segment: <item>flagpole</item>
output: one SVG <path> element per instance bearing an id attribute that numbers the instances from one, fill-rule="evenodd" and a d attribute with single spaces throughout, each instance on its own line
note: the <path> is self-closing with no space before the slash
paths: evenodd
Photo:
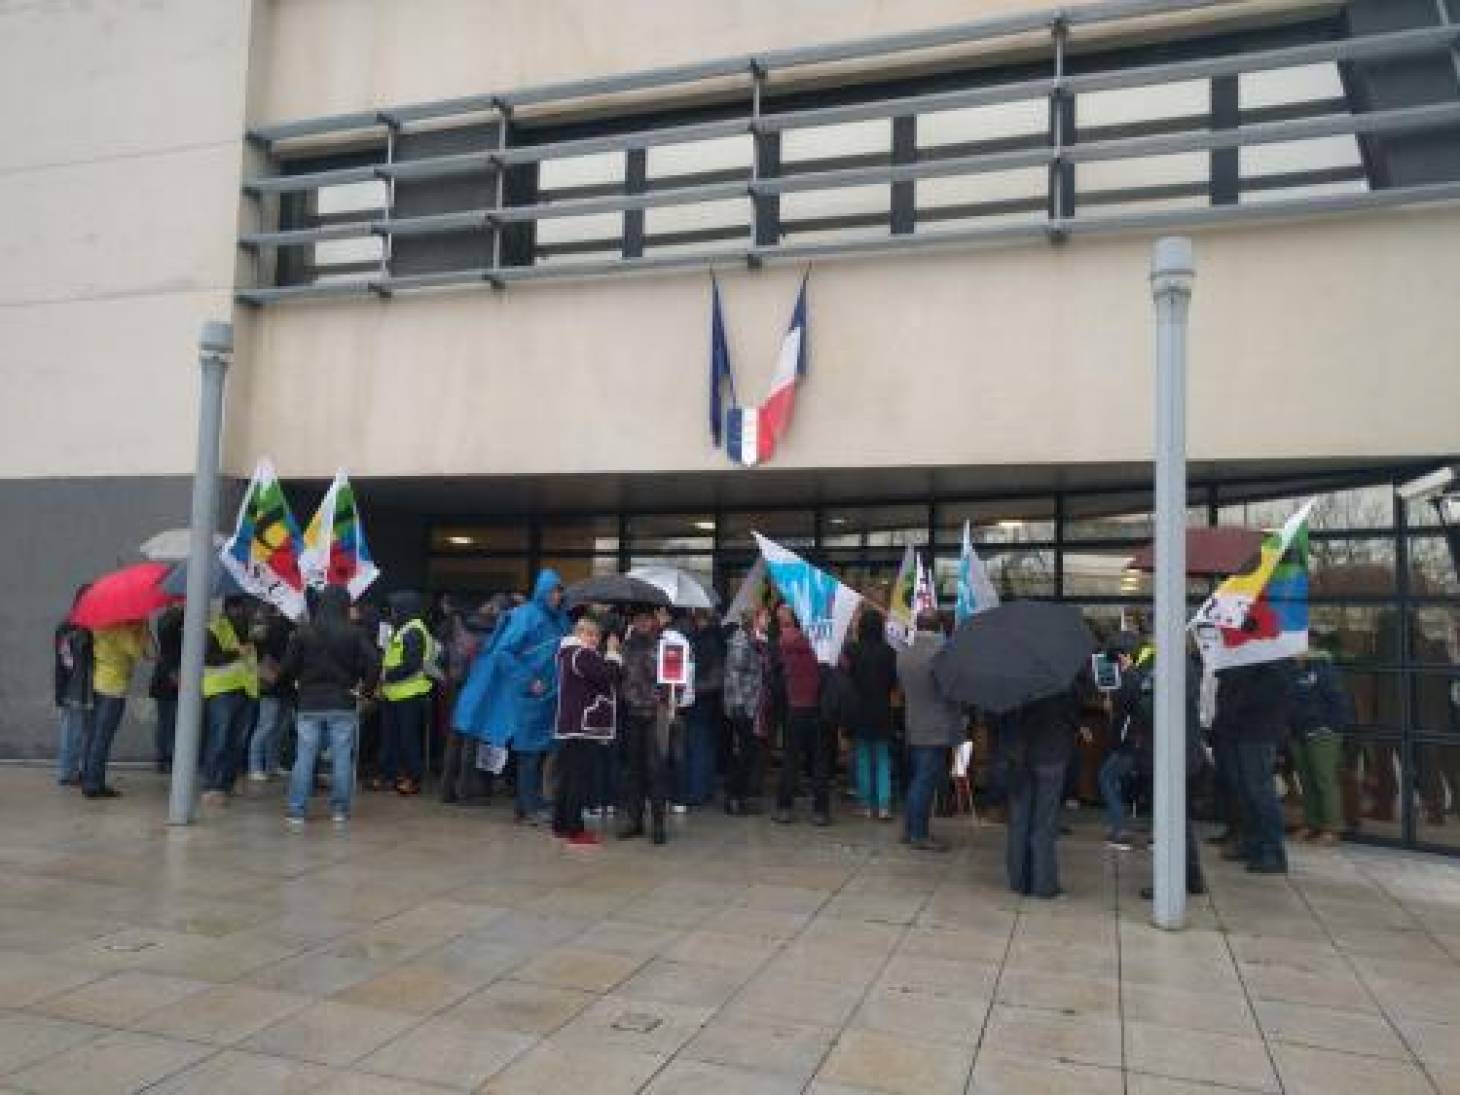
<path id="1" fill-rule="evenodd" d="M 207 620 L 215 559 L 214 535 L 217 524 L 219 455 L 225 380 L 233 349 L 233 332 L 231 323 L 212 321 L 204 323 L 198 348 L 201 373 L 197 450 L 191 502 L 190 540 L 174 752 L 170 789 L 168 824 L 187 825 L 193 820 L 203 707 L 201 691 Z"/>
<path id="2" fill-rule="evenodd" d="M 1169 236 L 1155 243 L 1150 281 L 1157 315 L 1156 440 L 1155 463 L 1156 570 L 1155 575 L 1155 818 L 1153 924 L 1167 931 L 1184 928 L 1186 907 L 1186 648 L 1185 639 L 1186 597 L 1185 519 L 1186 511 L 1186 337 L 1194 268 L 1191 240 Z"/>

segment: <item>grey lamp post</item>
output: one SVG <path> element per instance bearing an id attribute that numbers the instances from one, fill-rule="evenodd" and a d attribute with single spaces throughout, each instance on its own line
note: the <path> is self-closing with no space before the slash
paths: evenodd
<path id="1" fill-rule="evenodd" d="M 218 469 L 225 380 L 233 349 L 233 331 L 231 323 L 210 320 L 204 324 L 199 341 L 199 360 L 201 376 L 197 450 L 191 505 L 190 537 L 176 734 L 170 791 L 168 823 L 181 826 L 192 822 L 196 801 L 196 774 L 200 745 L 203 706 L 201 689 L 207 622 L 215 557 L 214 538 L 218 508 Z"/>
<path id="2" fill-rule="evenodd" d="M 1170 931 L 1184 927 L 1186 862 L 1186 684 L 1186 557 L 1185 526 L 1186 502 L 1186 348 L 1188 316 L 1194 273 L 1192 243 L 1184 237 L 1167 237 L 1155 243 L 1151 280 L 1157 323 L 1155 539 L 1155 749 L 1154 886 L 1153 923 Z"/>

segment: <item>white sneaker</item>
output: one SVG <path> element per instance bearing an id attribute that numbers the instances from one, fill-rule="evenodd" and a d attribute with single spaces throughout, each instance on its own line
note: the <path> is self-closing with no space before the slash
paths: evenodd
<path id="1" fill-rule="evenodd" d="M 250 771 L 247 777 L 249 782 L 258 783 L 268 782 L 270 778 L 268 772 L 258 771 Z"/>
<path id="2" fill-rule="evenodd" d="M 292 830 L 302 830 L 305 826 L 305 818 L 290 815 L 286 817 L 286 824 Z"/>
<path id="3" fill-rule="evenodd" d="M 332 814 L 332 820 L 335 825 L 343 825 L 348 823 L 350 819 L 348 814 L 343 812 L 336 812 Z"/>

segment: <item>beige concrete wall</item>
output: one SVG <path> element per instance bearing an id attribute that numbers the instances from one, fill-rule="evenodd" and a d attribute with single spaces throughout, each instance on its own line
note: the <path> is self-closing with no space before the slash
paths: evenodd
<path id="1" fill-rule="evenodd" d="M 7 105 L 6 139 L 0 143 L 0 383 L 0 473 L 8 477 L 178 473 L 192 467 L 196 397 L 195 337 L 202 319 L 230 314 L 251 0 L 95 0 L 89 3 L 0 4 L 0 101 Z"/>
<path id="2" fill-rule="evenodd" d="M 708 278 L 676 275 L 525 286 L 373 301 L 289 305 L 260 311 L 247 354 L 234 375 L 232 468 L 242 473 L 264 451 L 290 476 L 326 476 L 342 463 L 359 475 L 390 475 L 719 469 L 726 459 L 709 444 L 706 422 Z M 1146 282 L 1150 239 L 1132 237 L 820 264 L 810 274 L 811 371 L 778 467 L 1039 463 L 1142 460 L 1150 457 L 1152 307 Z M 1453 257 L 1460 245 L 1460 209 L 1378 214 L 1209 232 L 1197 236 L 1199 275 L 1192 327 L 1191 451 L 1199 459 L 1425 454 L 1460 448 L 1454 408 L 1460 401 L 1460 310 L 1453 308 Z M 724 270 L 722 284 L 732 353 L 743 398 L 762 398 L 800 272 L 782 267 L 758 273 Z"/>

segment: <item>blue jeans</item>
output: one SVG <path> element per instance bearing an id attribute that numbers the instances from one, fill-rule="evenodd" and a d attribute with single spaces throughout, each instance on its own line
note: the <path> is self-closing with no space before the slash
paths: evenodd
<path id="1" fill-rule="evenodd" d="M 174 698 L 159 698 L 155 700 L 156 717 L 155 746 L 156 760 L 159 765 L 170 765 L 173 759 L 175 740 L 178 699 Z"/>
<path id="2" fill-rule="evenodd" d="M 1135 767 L 1135 755 L 1132 750 L 1118 748 L 1104 760 L 1099 772 L 1098 782 L 1106 813 L 1108 834 L 1112 837 L 1122 837 L 1126 830 L 1126 783 Z"/>
<path id="3" fill-rule="evenodd" d="M 271 773 L 278 767 L 279 743 L 289 709 L 281 698 L 265 696 L 259 700 L 258 717 L 250 739 L 248 769 L 250 773 Z"/>
<path id="4" fill-rule="evenodd" d="M 64 784 L 79 777 L 86 752 L 87 734 L 92 712 L 88 708 L 77 705 L 66 705 L 59 708 L 60 722 L 60 733 L 56 773 L 57 783 Z"/>
<path id="5" fill-rule="evenodd" d="M 1009 772 L 1009 815 L 1007 833 L 1007 868 L 1010 887 L 1014 892 L 1046 898 L 1057 896 L 1059 889 L 1056 847 L 1065 764 L 1060 761 L 1052 764 L 1011 765 Z"/>
<path id="6" fill-rule="evenodd" d="M 236 776 L 243 744 L 247 731 L 251 705 L 243 691 L 230 691 L 208 698 L 206 702 L 205 715 L 207 738 L 204 754 L 204 789 L 208 791 L 231 791 Z"/>
<path id="7" fill-rule="evenodd" d="M 856 782 L 859 795 L 865 807 L 873 811 L 890 810 L 892 805 L 890 754 L 888 741 L 880 739 L 856 738 L 855 744 Z"/>
<path id="8" fill-rule="evenodd" d="M 517 763 L 516 784 L 516 810 L 519 816 L 530 817 L 539 813 L 544 809 L 546 804 L 542 794 L 542 764 L 545 753 L 538 751 L 517 751 L 515 755 Z"/>
<path id="9" fill-rule="evenodd" d="M 1237 774 L 1244 811 L 1249 827 L 1244 831 L 1242 849 L 1249 861 L 1267 866 L 1279 865 L 1286 866 L 1284 843 L 1284 813 L 1276 792 L 1273 775 L 1277 748 L 1273 743 L 1238 741 L 1236 745 Z"/>
<path id="10" fill-rule="evenodd" d="M 90 738 L 87 745 L 82 775 L 83 792 L 95 794 L 105 787 L 106 768 L 113 741 L 125 708 L 125 697 L 116 697 L 99 694 L 96 697 Z"/>
<path id="11" fill-rule="evenodd" d="M 929 826 L 935 787 L 947 753 L 947 748 L 936 746 L 910 746 L 909 751 L 911 775 L 906 802 L 905 832 L 909 840 L 913 842 L 928 838 L 930 834 Z"/>
<path id="12" fill-rule="evenodd" d="M 713 794 L 717 741 L 718 714 L 720 706 L 720 693 L 716 692 L 712 703 L 707 697 L 699 697 L 686 714 L 685 763 L 681 770 L 678 800 L 689 805 L 703 805 Z"/>
<path id="13" fill-rule="evenodd" d="M 313 789 L 315 768 L 324 738 L 328 733 L 332 772 L 330 799 L 331 812 L 336 815 L 349 815 L 354 792 L 355 746 L 358 729 L 358 717 L 355 711 L 299 712 L 297 719 L 298 746 L 288 792 L 288 816 L 305 818 L 309 798 Z"/>

